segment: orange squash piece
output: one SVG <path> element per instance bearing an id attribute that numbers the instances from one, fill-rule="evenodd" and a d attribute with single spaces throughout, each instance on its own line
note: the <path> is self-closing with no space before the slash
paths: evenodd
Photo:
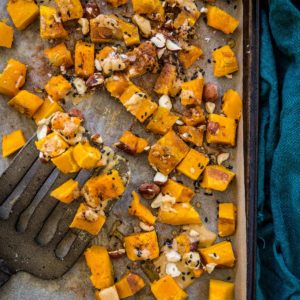
<path id="1" fill-rule="evenodd" d="M 241 116 L 242 110 L 242 100 L 238 92 L 234 90 L 230 89 L 224 93 L 222 100 L 222 110 L 227 117 L 237 120 L 239 120 Z"/>
<path id="2" fill-rule="evenodd" d="M 180 136 L 185 142 L 189 142 L 197 146 L 202 146 L 203 142 L 204 129 L 198 128 L 191 126 L 179 126 L 178 129 L 179 134 L 180 132 Z"/>
<path id="3" fill-rule="evenodd" d="M 12 27 L 3 22 L 0 21 L 0 47 L 10 48 L 12 47 L 13 37 L 14 32 Z"/>
<path id="4" fill-rule="evenodd" d="M 196 106 L 187 110 L 183 116 L 181 118 L 184 123 L 189 126 L 196 126 L 200 124 L 204 124 L 206 121 L 205 115 L 203 110 L 200 106 Z"/>
<path id="5" fill-rule="evenodd" d="M 49 117 L 54 113 L 58 111 L 59 111 L 63 112 L 63 108 L 55 101 L 53 101 L 48 98 L 46 98 L 43 103 L 35 113 L 33 116 L 33 118 L 37 124 L 43 119 L 45 119 Z"/>
<path id="6" fill-rule="evenodd" d="M 129 131 L 125 131 L 123 135 L 120 137 L 119 142 L 117 145 L 117 147 L 125 152 L 133 155 L 142 153 L 148 145 L 148 141 L 145 139 L 137 136 L 133 134 L 133 133 Z"/>
<path id="7" fill-rule="evenodd" d="M 145 284 L 143 278 L 136 274 L 131 272 L 130 272 L 126 274 L 115 284 L 118 294 L 121 299 L 129 297 L 134 295 L 144 288 Z"/>
<path id="8" fill-rule="evenodd" d="M 234 234 L 236 229 L 236 208 L 235 204 L 231 203 L 220 203 L 219 205 L 218 220 L 218 233 L 220 237 L 224 237 L 229 236 Z"/>
<path id="9" fill-rule="evenodd" d="M 154 90 L 157 94 L 164 95 L 171 95 L 174 88 L 174 83 L 175 85 L 177 75 L 176 66 L 172 65 L 173 64 L 166 63 L 163 67 L 159 76 L 156 81 L 154 88 Z"/>
<path id="10" fill-rule="evenodd" d="M 60 155 L 56 157 L 52 158 L 52 163 L 63 173 L 74 173 L 79 171 L 80 169 L 73 157 L 73 153 L 74 147 L 70 147 L 70 148 Z"/>
<path id="11" fill-rule="evenodd" d="M 182 83 L 181 88 L 181 95 L 180 93 L 181 100 L 181 104 L 184 105 L 196 105 L 196 104 L 200 105 L 202 101 L 202 96 L 204 84 L 204 79 L 201 75 L 199 77 L 190 81 Z"/>
<path id="12" fill-rule="evenodd" d="M 209 300 L 234 300 L 234 284 L 230 282 L 221 281 L 221 280 L 210 279 L 209 284 Z"/>
<path id="13" fill-rule="evenodd" d="M 18 150 L 24 146 L 26 142 L 26 140 L 23 134 L 22 130 L 17 130 L 12 132 L 7 135 L 3 135 L 2 140 L 2 157 L 6 157 L 10 155 Z"/>
<path id="14" fill-rule="evenodd" d="M 73 66 L 73 61 L 72 56 L 70 50 L 69 51 L 64 43 L 61 43 L 53 47 L 45 49 L 44 52 L 45 55 L 51 64 L 57 67 L 63 66 L 67 69 Z"/>
<path id="15" fill-rule="evenodd" d="M 45 86 L 45 89 L 48 94 L 51 98 L 52 100 L 57 101 L 63 99 L 68 93 L 72 88 L 72 86 L 69 81 L 65 79 L 62 75 L 57 75 L 59 76 L 52 76 Z"/>
<path id="16" fill-rule="evenodd" d="M 131 84 L 129 80 L 125 75 L 121 73 L 117 73 L 110 77 L 105 80 L 105 86 L 107 90 L 113 97 L 120 98 L 121 96 L 129 86 Z"/>
<path id="17" fill-rule="evenodd" d="M 81 18 L 83 15 L 83 9 L 80 0 L 55 0 L 61 14 L 62 21 L 65 22 L 70 20 L 77 19 Z"/>
<path id="18" fill-rule="evenodd" d="M 68 204 L 75 200 L 75 199 L 79 197 L 80 193 L 79 186 L 78 182 L 72 179 L 70 179 L 65 182 L 52 191 L 51 190 L 50 196 L 64 203 Z"/>
<path id="19" fill-rule="evenodd" d="M 176 200 L 176 202 L 190 202 L 194 196 L 194 194 L 193 190 L 186 186 L 182 184 L 171 179 L 169 179 L 166 184 L 162 187 L 161 191 L 164 195 L 167 194 L 175 198 Z"/>
<path id="20" fill-rule="evenodd" d="M 196 46 L 192 45 L 190 45 L 184 49 L 179 51 L 178 56 L 180 62 L 183 66 L 186 69 L 190 68 L 203 54 L 203 53 L 202 49 Z"/>
<path id="21" fill-rule="evenodd" d="M 77 41 L 75 48 L 75 72 L 77 76 L 88 77 L 94 74 L 94 44 L 88 43 L 86 43 L 82 41 Z"/>
<path id="22" fill-rule="evenodd" d="M 90 145 L 88 141 L 84 143 L 79 143 L 74 147 L 73 152 L 73 157 L 78 166 L 85 169 L 89 169 L 97 167 L 99 165 L 101 157 L 101 153 L 100 152 L 97 148 Z"/>

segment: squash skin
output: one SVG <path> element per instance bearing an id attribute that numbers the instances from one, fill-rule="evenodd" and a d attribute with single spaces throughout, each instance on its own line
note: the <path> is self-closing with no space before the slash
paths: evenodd
<path id="1" fill-rule="evenodd" d="M 99 150 L 97 148 L 93 147 L 87 142 L 85 143 L 78 143 L 74 148 L 73 153 L 73 157 L 75 161 L 79 166 L 80 168 L 89 169 L 97 167 L 99 163 L 101 158 L 101 154 Z"/>
<path id="2" fill-rule="evenodd" d="M 234 284 L 230 282 L 220 281 L 221 280 L 210 279 L 209 284 L 209 300 L 233 300 L 234 298 Z"/>
<path id="3" fill-rule="evenodd" d="M 72 88 L 72 86 L 69 81 L 65 79 L 62 75 L 57 75 L 59 76 L 52 76 L 45 86 L 45 89 L 48 94 L 51 98 L 52 100 L 57 101 L 63 99 Z"/>
<path id="4" fill-rule="evenodd" d="M 104 289 L 109 287 L 113 285 L 114 283 L 113 271 L 113 267 L 108 253 L 105 247 L 94 245 L 85 251 L 84 255 L 88 266 L 91 272 L 90 278 L 94 287 L 98 289 Z"/>
<path id="5" fill-rule="evenodd" d="M 39 11 L 38 5 L 32 0 L 9 0 L 7 4 L 7 10 L 13 22 L 17 29 L 22 30 L 23 30 L 27 27 L 38 17 Z"/>
<path id="6" fill-rule="evenodd" d="M 33 118 L 37 124 L 43 119 L 45 119 L 49 117 L 54 113 L 58 111 L 59 111 L 63 112 L 63 108 L 55 101 L 52 101 L 48 98 L 46 98 L 43 103 L 35 113 L 33 116 Z"/>
<path id="7" fill-rule="evenodd" d="M 162 187 L 161 191 L 163 194 L 167 194 L 175 198 L 176 200 L 176 202 L 190 202 L 194 196 L 194 194 L 193 190 L 186 186 L 171 179 L 168 179 L 167 183 Z"/>
<path id="8" fill-rule="evenodd" d="M 237 120 L 239 120 L 241 116 L 242 110 L 242 100 L 238 92 L 234 90 L 230 89 L 224 93 L 222 100 L 222 110 L 227 117 Z"/>
<path id="9" fill-rule="evenodd" d="M 115 284 L 120 299 L 126 298 L 134 295 L 142 289 L 144 288 L 145 284 L 143 278 L 136 274 L 131 272 L 130 272 L 126 274 Z"/>
<path id="10" fill-rule="evenodd" d="M 75 173 L 79 171 L 81 169 L 80 168 L 75 161 L 73 157 L 73 153 L 74 147 L 70 147 L 70 148 L 60 155 L 51 159 L 52 163 L 63 173 Z"/>
<path id="11" fill-rule="evenodd" d="M 202 49 L 194 45 L 191 45 L 184 49 L 179 51 L 178 58 L 180 62 L 183 66 L 186 69 L 190 68 L 203 54 L 203 53 Z"/>
<path id="12" fill-rule="evenodd" d="M 78 41 L 76 42 L 75 51 L 75 74 L 78 76 L 86 78 L 94 74 L 94 44 L 90 43 L 86 43 L 82 41 Z"/>
<path id="13" fill-rule="evenodd" d="M 237 209 L 234 203 L 221 203 L 219 204 L 218 223 L 218 233 L 220 237 L 226 237 L 234 234 L 236 229 L 236 211 Z"/>
<path id="14" fill-rule="evenodd" d="M 0 21 L 0 47 L 10 48 L 12 47 L 14 30 L 13 29 L 13 28 L 5 23 Z"/>
<path id="15" fill-rule="evenodd" d="M 26 142 L 26 140 L 23 134 L 22 130 L 17 130 L 5 135 L 3 135 L 2 140 L 2 158 L 7 157 L 15 152 L 24 146 Z"/>
<path id="16" fill-rule="evenodd" d="M 78 182 L 72 179 L 70 179 L 68 180 L 59 186 L 55 189 L 51 191 L 50 196 L 64 203 L 69 204 L 75 200 L 79 195 L 80 191 L 79 190 L 79 186 Z"/>
<path id="17" fill-rule="evenodd" d="M 9 59 L 6 66 L 0 75 L 0 93 L 6 95 L 10 97 L 17 95 L 20 90 L 25 83 L 27 69 L 26 65 L 14 59 Z M 17 82 L 18 84 L 15 83 Z"/>
<path id="18" fill-rule="evenodd" d="M 45 55 L 51 64 L 57 67 L 63 66 L 67 69 L 73 66 L 73 61 L 72 56 L 70 50 L 69 51 L 64 43 L 61 43 L 53 47 L 45 49 L 44 52 Z"/>
<path id="19" fill-rule="evenodd" d="M 181 96 L 180 94 L 181 100 L 181 104 L 184 105 L 200 105 L 202 102 L 202 98 L 204 83 L 204 78 L 201 76 L 193 80 L 187 82 L 183 82 L 181 85 Z"/>
<path id="20" fill-rule="evenodd" d="M 82 18 L 83 14 L 83 9 L 80 0 L 55 0 L 61 14 L 62 21 L 65 22 L 70 20 Z"/>

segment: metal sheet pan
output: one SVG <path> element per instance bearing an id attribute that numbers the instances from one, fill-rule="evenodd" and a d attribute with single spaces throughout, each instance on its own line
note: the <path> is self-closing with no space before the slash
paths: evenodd
<path id="1" fill-rule="evenodd" d="M 256 1 L 227 1 L 231 4 L 218 0 L 217 5 L 225 8 L 241 21 L 239 28 L 233 36 L 236 42 L 235 51 L 238 57 L 240 68 L 239 72 L 231 79 L 224 79 L 216 80 L 212 75 L 212 65 L 208 63 L 212 49 L 226 43 L 227 36 L 208 27 L 203 23 L 202 16 L 199 22 L 195 44 L 200 45 L 204 52 L 204 58 L 199 61 L 199 66 L 205 70 L 205 81 L 218 81 L 222 93 L 228 88 L 235 88 L 243 95 L 244 107 L 244 113 L 238 129 L 238 142 L 236 150 L 231 150 L 232 163 L 234 170 L 237 174 L 237 179 L 225 193 L 216 193 L 212 196 L 205 196 L 203 190 L 197 194 L 193 203 L 201 202 L 200 213 L 203 219 L 208 218 L 207 226 L 212 230 L 216 231 L 217 207 L 216 199 L 221 202 L 232 201 L 238 205 L 238 227 L 236 235 L 232 239 L 235 251 L 238 259 L 236 268 L 232 270 L 216 270 L 211 276 L 205 275 L 195 282 L 188 290 L 191 299 L 207 299 L 208 281 L 210 277 L 234 281 L 236 285 L 236 299 L 253 299 L 254 295 L 255 239 L 255 182 L 256 170 L 253 166 L 256 160 L 257 114 L 257 80 L 258 68 L 257 64 L 258 38 L 258 5 Z M 15 275 L 10 280 L 0 291 L 0 299 L 29 299 L 34 300 L 43 297 L 47 299 L 93 299 L 93 290 L 88 278 L 88 271 L 82 258 L 70 271 L 61 278 L 53 281 L 44 281 L 22 272 Z M 89 131 L 102 133 L 105 143 L 111 145 L 116 142 L 123 131 L 132 128 L 134 132 L 147 137 L 153 142 L 157 137 L 145 133 L 144 128 L 131 117 L 116 100 L 109 97 L 103 90 L 96 93 L 77 105 L 84 113 Z M 36 21 L 27 30 L 20 32 L 16 31 L 14 49 L 0 49 L 0 70 L 4 67 L 8 58 L 13 57 L 26 63 L 30 67 L 25 88 L 31 90 L 43 88 L 49 73 L 54 74 L 54 70 L 49 67 L 43 55 L 43 49 L 49 45 L 38 37 L 39 25 Z M 122 202 L 115 204 L 114 211 L 115 216 L 124 218 L 128 225 L 125 229 L 129 234 L 135 227 L 133 218 L 128 217 L 124 208 L 129 203 L 131 191 L 144 181 L 152 179 L 154 172 L 147 163 L 146 154 L 135 158 L 126 155 L 130 162 L 132 178 Z M 21 127 L 28 139 L 36 129 L 34 123 L 19 114 L 5 105 L 7 98 L 0 96 L 0 126 L 2 135 Z M 149 75 L 141 79 L 136 79 L 137 84 L 144 87 L 150 92 L 150 88 L 155 80 L 156 76 Z M 129 262 L 125 260 L 115 261 L 116 278 L 124 273 Z M 95 239 L 93 243 L 107 244 L 106 233 L 113 221 L 112 218 L 105 226 L 100 236 Z M 160 242 L 171 236 L 171 230 L 161 224 L 157 228 L 160 235 Z M 147 289 L 132 299 L 153 299 Z M 0 0 L 1 17 L 7 17 L 5 10 L 6 0 Z M 9 164 L 9 159 L 1 159 L 0 166 L 0 172 Z M 176 174 L 177 178 L 192 186 L 192 182 Z M 106 10 L 105 2 L 101 2 L 102 11 Z M 203 7 L 203 3 L 198 1 L 198 8 Z M 69 41 L 71 48 L 73 43 Z M 71 106 L 70 102 L 65 106 Z"/>

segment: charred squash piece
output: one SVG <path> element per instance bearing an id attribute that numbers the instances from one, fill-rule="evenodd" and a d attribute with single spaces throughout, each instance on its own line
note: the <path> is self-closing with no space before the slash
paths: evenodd
<path id="1" fill-rule="evenodd" d="M 193 107 L 185 111 L 184 115 L 182 117 L 183 122 L 187 125 L 190 126 L 196 126 L 200 124 L 204 124 L 206 120 L 205 115 L 203 109 L 199 106 L 195 106 L 197 107 Z"/>
<path id="2" fill-rule="evenodd" d="M 83 14 L 83 9 L 80 0 L 55 0 L 61 14 L 62 21 L 65 22 L 70 20 L 82 18 Z"/>
<path id="3" fill-rule="evenodd" d="M 86 43 L 82 41 L 77 41 L 75 48 L 75 72 L 77 76 L 88 77 L 94 74 L 94 44 L 88 43 Z"/>
<path id="4" fill-rule="evenodd" d="M 173 65 L 168 63 L 163 66 L 163 67 L 159 76 L 156 81 L 155 85 L 154 90 L 157 94 L 166 95 L 171 95 L 173 91 L 177 76 L 176 67 Z"/>
<path id="5" fill-rule="evenodd" d="M 125 131 L 121 138 L 120 136 L 119 142 L 117 145 L 117 147 L 125 152 L 133 155 L 137 154 L 142 153 L 147 146 L 148 146 L 148 142 L 147 140 L 136 136 L 132 133 L 129 131 Z"/>
<path id="6" fill-rule="evenodd" d="M 145 284 L 143 278 L 136 274 L 131 272 L 126 274 L 115 284 L 118 294 L 121 299 L 129 297 L 134 295 L 142 289 L 144 288 Z"/>

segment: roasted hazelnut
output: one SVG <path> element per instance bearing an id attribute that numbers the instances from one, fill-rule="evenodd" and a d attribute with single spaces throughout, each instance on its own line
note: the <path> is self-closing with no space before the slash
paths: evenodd
<path id="1" fill-rule="evenodd" d="M 68 113 L 69 115 L 69 116 L 73 117 L 77 117 L 83 120 L 84 120 L 84 117 L 82 113 L 79 109 L 75 108 L 71 108 Z"/>
<path id="2" fill-rule="evenodd" d="M 209 82 L 205 84 L 203 90 L 203 100 L 206 101 L 213 102 L 217 101 L 218 97 L 218 87 L 215 83 Z"/>
<path id="3" fill-rule="evenodd" d="M 84 9 L 84 17 L 88 19 L 92 19 L 97 17 L 100 13 L 100 9 L 96 1 L 94 0 L 89 0 L 85 6 Z"/>
<path id="4" fill-rule="evenodd" d="M 120 258 L 126 255 L 126 253 L 125 249 L 120 249 L 116 250 L 113 250 L 108 252 L 109 256 L 114 259 L 114 258 L 117 259 L 115 258 Z"/>
<path id="5" fill-rule="evenodd" d="M 94 73 L 94 74 L 90 76 L 86 82 L 86 86 L 89 88 L 96 87 L 94 86 L 100 85 L 104 82 L 104 78 L 102 74 L 100 73 Z"/>
<path id="6" fill-rule="evenodd" d="M 139 190 L 139 191 L 143 198 L 150 200 L 154 199 L 155 196 L 159 194 L 160 190 L 160 187 L 154 183 L 144 183 L 140 185 Z"/>

